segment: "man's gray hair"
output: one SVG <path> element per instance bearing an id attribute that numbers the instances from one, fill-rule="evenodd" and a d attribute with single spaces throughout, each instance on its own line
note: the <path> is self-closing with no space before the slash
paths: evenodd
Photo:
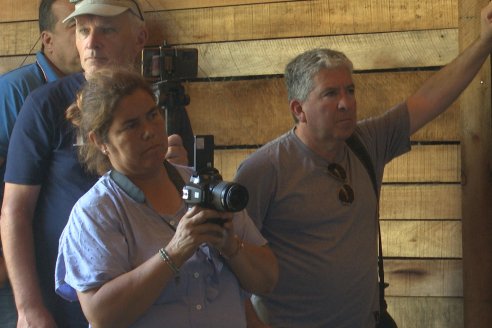
<path id="1" fill-rule="evenodd" d="M 305 101 L 312 90 L 314 88 L 313 81 L 314 76 L 321 70 L 326 68 L 331 69 L 331 68 L 346 67 L 352 72 L 353 70 L 353 63 L 341 52 L 329 49 L 321 48 L 317 48 L 303 53 L 294 58 L 286 67 L 285 72 L 285 80 L 289 101 L 296 99 L 300 101 Z"/>

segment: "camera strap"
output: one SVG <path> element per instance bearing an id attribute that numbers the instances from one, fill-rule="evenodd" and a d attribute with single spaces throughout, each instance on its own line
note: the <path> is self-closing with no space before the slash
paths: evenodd
<path id="1" fill-rule="evenodd" d="M 384 280 L 384 269 L 382 245 L 381 234 L 380 222 L 379 217 L 379 194 L 377 184 L 376 174 L 373 163 L 367 150 L 357 135 L 354 132 L 346 141 L 346 143 L 362 163 L 366 169 L 370 177 L 376 197 L 377 201 L 376 214 L 376 218 L 378 229 L 378 262 L 379 284 L 380 303 L 381 311 L 385 311 L 387 308 L 387 304 L 385 300 L 385 294 L 384 290 L 388 285 Z"/>
<path id="2" fill-rule="evenodd" d="M 182 196 L 183 188 L 185 185 L 185 183 L 182 177 L 174 166 L 166 160 L 165 159 L 164 164 L 169 177 L 170 178 L 177 190 L 180 196 Z"/>

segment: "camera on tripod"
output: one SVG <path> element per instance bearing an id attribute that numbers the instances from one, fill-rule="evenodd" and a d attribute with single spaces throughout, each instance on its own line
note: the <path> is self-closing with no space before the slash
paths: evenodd
<path id="1" fill-rule="evenodd" d="M 180 48 L 168 47 L 165 42 L 163 46 L 157 47 L 146 47 L 142 51 L 141 71 L 146 80 L 152 83 L 152 87 L 160 107 L 166 110 L 166 116 L 168 123 L 168 128 L 176 125 L 174 117 L 182 109 L 189 104 L 190 98 L 186 93 L 181 81 L 197 77 L 198 67 L 198 50 L 194 48 Z M 173 134 L 173 131 L 168 130 L 168 134 Z"/>
<path id="2" fill-rule="evenodd" d="M 239 183 L 224 181 L 218 170 L 213 167 L 213 156 L 214 146 L 213 135 L 203 135 L 201 136 L 195 136 L 194 163 L 194 168 L 195 172 L 190 179 L 190 182 L 185 185 L 183 189 L 183 198 L 186 203 L 191 206 L 196 205 L 217 210 L 218 211 L 237 212 L 243 210 L 246 206 L 249 199 L 249 195 L 247 189 Z M 214 223 L 220 223 L 220 220 L 211 219 Z"/>
<path id="3" fill-rule="evenodd" d="M 177 81 L 195 78 L 198 72 L 198 49 L 194 48 L 185 48 L 169 47 L 165 41 L 162 46 L 154 47 L 145 47 L 142 51 L 141 71 L 143 76 L 150 82 L 154 83 L 161 82 Z"/>
<path id="4" fill-rule="evenodd" d="M 146 47 L 142 50 L 141 70 L 142 74 L 151 85 L 159 106 L 164 111 L 166 122 L 166 130 L 168 135 L 177 134 L 181 136 L 184 146 L 187 151 L 189 159 L 192 159 L 193 145 L 193 134 L 190 121 L 185 108 L 190 102 L 190 98 L 186 92 L 182 82 L 196 77 L 198 72 L 198 49 L 192 48 L 182 48 L 170 47 L 164 42 L 162 46 Z"/>

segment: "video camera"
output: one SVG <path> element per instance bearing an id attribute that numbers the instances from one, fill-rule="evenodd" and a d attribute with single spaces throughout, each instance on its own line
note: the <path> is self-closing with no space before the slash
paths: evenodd
<path id="1" fill-rule="evenodd" d="M 203 135 L 199 136 L 195 136 L 194 159 L 194 168 L 195 172 L 190 179 L 190 182 L 185 185 L 183 189 L 183 199 L 189 206 L 198 205 L 220 211 L 237 212 L 243 210 L 246 206 L 249 199 L 249 195 L 247 189 L 243 186 L 237 183 L 224 181 L 218 170 L 213 167 L 214 143 L 213 135 Z M 220 224 L 220 220 L 213 219 L 212 222 Z"/>

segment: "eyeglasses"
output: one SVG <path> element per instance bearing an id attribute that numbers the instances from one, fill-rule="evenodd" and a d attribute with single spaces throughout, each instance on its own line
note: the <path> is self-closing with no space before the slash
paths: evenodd
<path id="1" fill-rule="evenodd" d="M 354 199 L 355 199 L 354 192 L 351 186 L 347 182 L 347 176 L 346 172 L 343 167 L 335 163 L 333 163 L 327 166 L 327 172 L 330 176 L 338 181 L 343 183 L 339 190 L 338 195 L 339 200 L 341 204 L 347 206 L 353 203 Z"/>

